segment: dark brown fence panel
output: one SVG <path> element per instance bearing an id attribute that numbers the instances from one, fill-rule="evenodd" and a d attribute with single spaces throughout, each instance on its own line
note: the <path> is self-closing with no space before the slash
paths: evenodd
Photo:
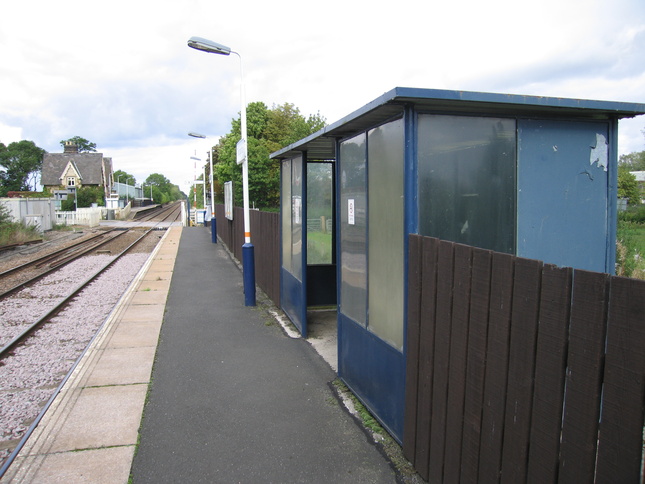
<path id="1" fill-rule="evenodd" d="M 415 463 L 417 416 L 419 385 L 418 377 L 421 358 L 419 350 L 420 342 L 421 294 L 422 287 L 421 276 L 422 244 L 423 240 L 420 236 L 414 235 L 410 237 L 408 250 L 410 262 L 410 269 L 408 273 L 407 330 L 407 357 L 418 364 L 406 366 L 406 404 L 405 413 L 410 417 L 405 421 L 404 436 L 405 440 L 404 444 L 405 456 L 410 462 Z"/>
<path id="2" fill-rule="evenodd" d="M 525 481 L 526 475 L 526 464 L 528 452 L 532 405 L 534 364 L 535 358 L 535 345 L 537 337 L 537 329 L 542 262 L 518 258 L 515 262 L 515 268 L 509 356 L 509 367 L 503 445 L 501 482 L 511 484 Z"/>
<path id="3" fill-rule="evenodd" d="M 464 401 L 464 415 L 462 445 L 461 482 L 477 482 L 482 424 L 482 413 L 486 364 L 486 350 L 490 301 L 491 263 L 491 252 L 479 249 L 473 249 L 472 264 L 472 288 L 470 306 L 470 317 L 468 339 L 468 351 L 466 375 L 466 385 Z"/>
<path id="4" fill-rule="evenodd" d="M 640 478 L 643 437 L 643 418 L 645 395 L 645 281 L 614 277 L 611 281 L 602 407 L 599 432 L 598 457 L 596 472 L 596 482 L 601 483 L 630 482 L 639 482 Z"/>
<path id="5" fill-rule="evenodd" d="M 464 482 L 532 482 L 591 483 L 641 482 L 645 397 L 645 282 L 549 265 L 540 262 L 472 248 L 427 237 L 411 236 L 409 253 L 407 386 L 404 451 L 422 477 L 433 483 Z"/>
<path id="6" fill-rule="evenodd" d="M 421 258 L 418 264 L 421 268 L 420 329 L 419 333 L 420 337 L 419 362 L 417 424 L 415 458 L 415 462 L 418 462 L 417 468 L 420 474 L 424 479 L 428 479 L 431 419 L 435 348 L 435 331 L 437 279 L 439 244 L 437 239 L 423 238 Z"/>
<path id="7" fill-rule="evenodd" d="M 456 244 L 454 248 L 454 270 L 450 351 L 448 378 L 448 384 L 445 449 L 445 458 L 443 476 L 443 483 L 458 483 L 460 478 L 464 401 L 466 377 L 466 367 L 468 352 L 468 340 L 470 305 L 463 302 L 471 299 L 471 275 L 472 247 Z"/>
<path id="8" fill-rule="evenodd" d="M 480 459 L 477 483 L 498 483 L 500 475 L 506 396 L 511 308 L 511 304 L 513 292 L 514 258 L 506 254 L 493 253 L 492 259 L 489 321 L 487 343 L 487 360 L 484 387 L 484 399 L 482 413 L 482 434 Z"/>
<path id="9" fill-rule="evenodd" d="M 539 331 L 537 340 L 535 370 L 535 383 L 533 401 L 533 415 L 531 421 L 531 443 L 528 466 L 527 482 L 538 483 L 557 482 L 562 412 L 564 397 L 564 383 L 565 379 L 567 342 L 569 326 L 562 323 L 569 321 L 571 300 L 572 269 L 547 265 L 543 267 L 540 309 Z"/>
<path id="10" fill-rule="evenodd" d="M 249 214 L 254 250 L 256 283 L 275 305 L 280 305 L 280 289 L 279 285 L 280 269 L 280 237 L 279 214 L 275 213 L 252 210 Z M 224 205 L 216 205 L 217 228 L 218 236 L 238 261 L 242 261 L 242 247 L 244 243 L 244 208 L 234 207 L 233 222 L 225 218 Z"/>
<path id="11" fill-rule="evenodd" d="M 454 276 L 453 258 L 454 244 L 450 242 L 440 241 L 438 250 L 437 271 L 437 290 L 435 314 L 435 335 L 431 416 L 431 426 L 428 475 L 429 481 L 438 483 L 442 482 L 445 451 L 445 439 L 447 408 L 447 401 L 452 313 L 453 280 Z"/>
<path id="12" fill-rule="evenodd" d="M 594 482 L 596 448 L 604 356 L 604 350 L 608 296 L 608 275 L 575 270 L 573 287 L 567 363 L 566 396 L 561 441 L 559 482 L 567 483 L 586 482 Z"/>

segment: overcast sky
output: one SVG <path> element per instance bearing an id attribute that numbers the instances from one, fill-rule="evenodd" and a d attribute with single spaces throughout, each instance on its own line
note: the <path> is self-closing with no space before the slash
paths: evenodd
<path id="1" fill-rule="evenodd" d="M 98 151 L 113 158 L 114 168 L 132 173 L 140 184 L 150 173 L 162 173 L 186 192 L 194 174 L 190 156 L 196 154 L 203 159 L 210 143 L 187 137 L 191 130 L 215 137 L 226 134 L 240 109 L 238 57 L 207 54 L 186 47 L 190 36 L 201 36 L 231 47 L 243 57 L 247 102 L 264 101 L 269 107 L 289 101 L 305 115 L 320 113 L 331 124 L 397 86 L 491 92 L 645 103 L 645 0 L 546 0 L 527 2 L 520 0 L 441 0 L 400 0 L 384 2 L 353 0 L 309 2 L 290 0 L 126 0 L 104 2 L 40 0 L 5 4 L 0 17 L 0 143 L 29 139 L 49 152 L 62 152 L 60 141 L 77 135 L 96 143 Z M 645 116 L 619 123 L 619 154 L 645 150 Z"/>

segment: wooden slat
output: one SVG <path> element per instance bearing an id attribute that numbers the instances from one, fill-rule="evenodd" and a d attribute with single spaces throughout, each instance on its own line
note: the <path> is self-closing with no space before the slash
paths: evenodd
<path id="1" fill-rule="evenodd" d="M 608 275 L 577 270 L 574 272 L 569 337 L 569 342 L 565 388 L 565 402 L 560 450 L 560 467 L 557 482 L 566 483 L 594 482 L 595 462 L 601 387 L 601 377 L 603 365 L 608 294 Z"/>
<path id="2" fill-rule="evenodd" d="M 439 246 L 437 285 L 436 317 L 433 392 L 431 415 L 430 456 L 428 479 L 430 483 L 441 483 L 443 479 L 443 469 L 445 450 L 445 436 L 447 407 L 448 369 L 450 354 L 450 344 L 452 317 L 453 263 L 454 244 L 450 242 L 440 241 Z"/>
<path id="3" fill-rule="evenodd" d="M 479 459 L 482 418 L 482 410 L 486 361 L 486 344 L 487 340 L 491 277 L 491 266 L 492 252 L 474 248 L 472 260 L 472 279 L 468 344 L 468 356 L 466 376 L 466 389 L 464 401 L 464 414 L 462 448 L 461 482 L 477 482 Z"/>
<path id="4" fill-rule="evenodd" d="M 509 356 L 509 365 L 503 451 L 502 456 L 502 473 L 500 482 L 511 484 L 525 481 L 526 475 L 533 393 L 535 355 L 542 263 L 538 261 L 518 258 L 515 264 L 514 288 Z"/>
<path id="5" fill-rule="evenodd" d="M 417 428 L 417 413 L 419 389 L 418 383 L 419 377 L 420 351 L 420 323 L 422 276 L 422 247 L 423 240 L 421 236 L 412 234 L 408 238 L 408 279 L 407 290 L 408 290 L 406 319 L 407 323 L 406 346 L 406 387 L 403 440 L 403 454 L 412 464 L 416 465 L 415 459 Z"/>
<path id="6" fill-rule="evenodd" d="M 451 332 L 446 427 L 446 437 L 443 479 L 443 483 L 458 483 L 460 479 L 464 400 L 466 372 L 469 316 L 470 310 L 471 278 L 472 247 L 456 244 L 454 250 L 454 271 Z"/>
<path id="7" fill-rule="evenodd" d="M 641 459 L 643 448 L 643 418 L 645 395 L 645 281 L 615 277 L 611 279 L 603 394 L 600 424 L 596 476 L 596 483 L 641 482 Z"/>
<path id="8" fill-rule="evenodd" d="M 435 346 L 435 330 L 438 252 L 439 240 L 425 237 L 423 241 L 422 258 L 422 278 L 420 335 L 419 390 L 417 418 L 418 426 L 415 453 L 415 468 L 424 479 L 428 479 L 432 405 Z"/>
<path id="9" fill-rule="evenodd" d="M 572 270 L 568 268 L 560 268 L 547 264 L 543 269 L 535 366 L 535 382 L 527 482 L 534 483 L 556 482 L 559 464 L 559 448 L 564 390 L 571 296 Z"/>
<path id="10" fill-rule="evenodd" d="M 503 436 L 508 366 L 508 350 L 514 270 L 514 257 L 506 254 L 493 253 L 492 261 L 489 327 L 487 339 L 487 362 L 485 375 L 484 398 L 482 420 L 481 448 L 478 483 L 498 483 L 501 470 L 502 440 Z"/>

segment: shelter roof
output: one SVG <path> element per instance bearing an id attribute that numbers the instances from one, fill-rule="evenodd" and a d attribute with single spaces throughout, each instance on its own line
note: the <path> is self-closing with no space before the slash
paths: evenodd
<path id="1" fill-rule="evenodd" d="M 298 155 L 305 150 L 309 160 L 335 160 L 335 139 L 342 139 L 377 125 L 402 114 L 406 106 L 414 106 L 416 110 L 437 113 L 461 113 L 497 116 L 543 116 L 569 118 L 600 119 L 620 119 L 645 114 L 645 104 L 518 95 L 461 91 L 396 87 L 338 121 L 323 128 L 315 133 L 271 154 L 271 158 L 283 159 Z"/>

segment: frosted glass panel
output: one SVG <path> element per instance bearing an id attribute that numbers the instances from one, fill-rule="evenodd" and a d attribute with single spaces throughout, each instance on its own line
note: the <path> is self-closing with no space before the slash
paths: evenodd
<path id="1" fill-rule="evenodd" d="M 419 233 L 448 240 L 502 252 L 515 253 L 515 212 L 516 122 L 512 119 L 435 115 L 420 115 L 418 126 L 418 184 L 419 206 Z"/>
<path id="2" fill-rule="evenodd" d="M 291 240 L 292 253 L 291 270 L 291 274 L 302 282 L 302 248 L 303 200 L 302 157 L 297 157 L 292 160 L 291 185 Z"/>
<path id="3" fill-rule="evenodd" d="M 366 326 L 367 310 L 367 258 L 366 254 L 367 214 L 365 133 L 348 140 L 340 144 L 340 212 L 341 216 L 340 225 L 340 264 L 341 270 L 340 304 L 341 312 L 358 323 Z"/>
<path id="4" fill-rule="evenodd" d="M 404 296 L 404 161 L 403 120 L 397 120 L 372 130 L 368 133 L 369 207 L 369 264 L 368 269 L 369 285 L 369 310 L 368 329 L 401 351 L 403 346 Z"/>
<path id="5" fill-rule="evenodd" d="M 291 228 L 291 160 L 284 160 L 281 165 L 281 218 L 282 240 L 282 265 L 285 270 L 291 272 L 291 252 L 292 244 L 291 237 L 292 233 Z"/>

